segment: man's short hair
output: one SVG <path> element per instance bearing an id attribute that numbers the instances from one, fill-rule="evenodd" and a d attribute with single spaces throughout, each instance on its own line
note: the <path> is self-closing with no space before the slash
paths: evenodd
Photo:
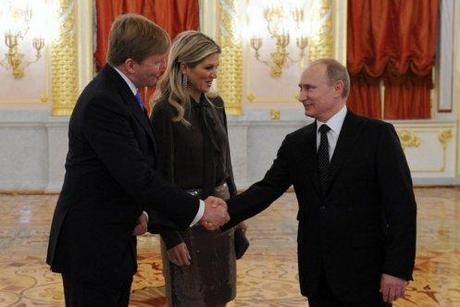
<path id="1" fill-rule="evenodd" d="M 109 45 L 107 55 L 107 62 L 113 66 L 121 65 L 126 59 L 130 58 L 139 63 L 153 54 L 164 54 L 168 50 L 170 43 L 170 39 L 168 33 L 152 21 L 143 16 L 135 14 L 124 14 L 116 18 L 112 25 L 109 40 Z"/>
<path id="2" fill-rule="evenodd" d="M 316 65 L 318 64 L 322 64 L 326 66 L 326 75 L 330 82 L 335 82 L 340 80 L 343 82 L 344 86 L 342 97 L 346 99 L 348 98 L 350 90 L 350 79 L 349 74 L 345 66 L 336 60 L 331 58 L 321 58 L 311 63 L 310 66 Z"/>

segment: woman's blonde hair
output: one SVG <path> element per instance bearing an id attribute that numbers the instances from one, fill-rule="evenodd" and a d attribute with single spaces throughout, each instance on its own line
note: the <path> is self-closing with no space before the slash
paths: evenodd
<path id="1" fill-rule="evenodd" d="M 173 119 L 174 122 L 180 122 L 186 126 L 190 126 L 190 124 L 184 117 L 185 109 L 190 108 L 190 95 L 187 86 L 183 85 L 186 78 L 181 69 L 181 64 L 186 64 L 189 68 L 194 68 L 208 56 L 217 53 L 221 53 L 221 49 L 217 43 L 205 34 L 195 31 L 185 31 L 178 35 L 172 44 L 168 61 L 167 68 L 161 79 L 158 83 L 154 99 L 155 102 L 165 99 L 176 109 L 177 115 Z"/>

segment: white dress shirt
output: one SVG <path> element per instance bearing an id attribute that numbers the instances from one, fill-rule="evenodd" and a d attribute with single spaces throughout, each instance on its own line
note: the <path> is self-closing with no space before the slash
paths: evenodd
<path id="1" fill-rule="evenodd" d="M 347 112 L 347 106 L 342 106 L 344 107 L 335 114 L 325 123 L 321 122 L 322 121 L 317 120 L 317 131 L 316 138 L 317 150 L 319 149 L 321 137 L 321 132 L 320 134 L 319 129 L 323 124 L 327 124 L 330 129 L 327 133 L 328 143 L 329 161 L 331 160 L 337 144 L 338 138 L 340 134 Z"/>
<path id="2" fill-rule="evenodd" d="M 132 81 L 123 73 L 118 69 L 117 68 L 112 66 L 115 70 L 123 79 L 127 84 L 132 92 L 135 97 L 138 91 L 138 90 Z M 198 223 L 204 214 L 205 209 L 205 205 L 204 201 L 200 199 L 199 202 L 199 208 L 195 217 L 190 225 L 190 227 Z M 148 220 L 149 217 L 147 213 L 148 212 L 143 211 L 143 214 L 145 214 Z"/>

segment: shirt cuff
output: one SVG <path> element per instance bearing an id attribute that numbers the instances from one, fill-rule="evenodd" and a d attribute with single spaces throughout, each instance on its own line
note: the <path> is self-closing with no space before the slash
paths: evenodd
<path id="1" fill-rule="evenodd" d="M 205 209 L 205 205 L 204 201 L 200 199 L 199 202 L 199 208 L 197 213 L 195 217 L 190 225 L 190 227 L 194 226 L 196 224 L 200 221 L 204 214 Z"/>
<path id="2" fill-rule="evenodd" d="M 149 216 L 147 212 L 145 211 L 143 211 L 142 214 L 144 214 L 146 216 L 147 222 L 147 224 L 149 220 Z"/>

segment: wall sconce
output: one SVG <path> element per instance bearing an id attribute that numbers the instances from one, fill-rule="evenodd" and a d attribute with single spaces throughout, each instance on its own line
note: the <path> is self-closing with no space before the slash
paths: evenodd
<path id="1" fill-rule="evenodd" d="M 51 24 L 56 20 L 55 16 L 56 12 L 53 8 L 52 1 L 40 0 L 29 1 L 23 0 L 2 0 L 2 4 L 0 4 L 0 35 L 3 37 L 5 46 L 7 50 L 3 59 L 0 60 L 0 66 L 4 67 L 6 70 L 11 71 L 14 78 L 19 79 L 24 76 L 24 69 L 41 58 L 43 49 L 45 45 L 45 40 L 51 39 L 57 27 Z M 26 54 L 31 48 L 34 53 L 34 57 L 30 60 L 26 58 Z"/>
<path id="2" fill-rule="evenodd" d="M 305 50 L 308 45 L 308 40 L 319 29 L 320 21 L 315 18 L 316 9 L 319 1 L 312 0 L 308 1 L 304 0 L 270 0 L 258 5 L 249 5 L 247 12 L 249 29 L 247 30 L 250 47 L 254 50 L 255 57 L 258 61 L 270 67 L 272 77 L 279 78 L 282 74 L 284 68 L 294 63 L 297 63 L 304 60 L 306 54 Z M 260 54 L 260 50 L 264 44 L 264 37 L 272 40 L 275 50 L 271 52 L 269 60 L 264 60 Z M 293 37 L 299 52 L 297 59 L 292 58 L 288 51 L 288 47 Z M 308 8 L 308 17 L 306 7 Z"/>

